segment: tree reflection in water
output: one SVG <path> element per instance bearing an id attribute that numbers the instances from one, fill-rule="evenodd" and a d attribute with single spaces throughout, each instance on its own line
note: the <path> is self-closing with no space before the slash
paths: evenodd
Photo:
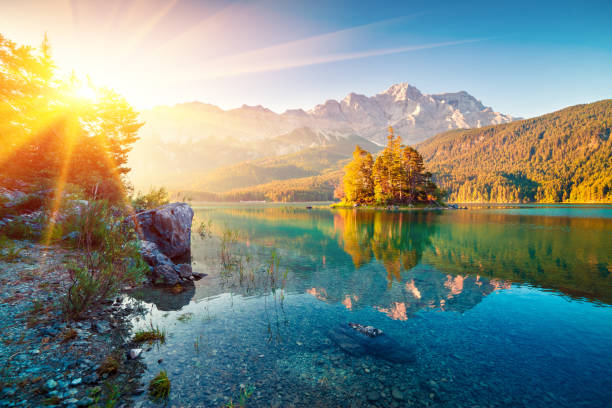
<path id="1" fill-rule="evenodd" d="M 212 219 L 212 234 L 221 237 L 226 225 L 240 232 L 235 250 L 250 255 L 253 262 L 265 265 L 273 247 L 282 255 L 282 267 L 289 271 L 285 288 L 288 293 L 307 293 L 327 302 L 339 303 L 350 309 L 370 306 L 396 319 L 404 320 L 423 309 L 463 312 L 477 304 L 487 295 L 497 290 L 510 288 L 513 283 L 533 285 L 560 291 L 566 295 L 607 302 L 612 301 L 612 280 L 610 272 L 610 251 L 606 249 L 606 233 L 611 228 L 608 220 L 562 217 L 526 216 L 487 211 L 408 211 L 338 210 L 316 209 L 309 211 L 284 207 L 210 209 L 205 216 Z M 255 291 L 221 284 L 216 289 L 209 282 L 205 291 L 196 288 L 196 297 L 205 297 L 228 290 L 245 295 L 270 291 L 265 285 Z M 197 258 L 198 251 L 196 242 L 194 252 Z"/>

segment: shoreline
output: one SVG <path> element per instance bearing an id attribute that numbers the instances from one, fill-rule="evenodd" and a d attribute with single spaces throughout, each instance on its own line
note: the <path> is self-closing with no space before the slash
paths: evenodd
<path id="1" fill-rule="evenodd" d="M 99 401 L 115 401 L 118 406 L 129 406 L 132 396 L 145 392 L 146 385 L 140 382 L 146 367 L 140 360 L 126 357 L 131 345 L 132 318 L 142 312 L 136 304 L 126 303 L 124 291 L 114 298 L 90 310 L 84 318 L 76 321 L 66 318 L 58 302 L 58 291 L 70 284 L 70 279 L 63 264 L 72 260 L 77 251 L 54 246 L 48 247 L 26 241 L 14 240 L 22 248 L 19 258 L 11 262 L 0 261 L 0 312 L 5 317 L 0 324 L 0 330 L 4 334 L 0 346 L 0 372 L 1 406 L 17 406 L 31 404 L 38 406 L 90 406 Z M 105 372 L 103 366 L 110 357 L 118 364 L 113 370 Z"/>

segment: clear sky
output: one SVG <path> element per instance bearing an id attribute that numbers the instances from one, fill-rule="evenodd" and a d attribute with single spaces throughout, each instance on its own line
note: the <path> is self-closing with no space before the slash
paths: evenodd
<path id="1" fill-rule="evenodd" d="M 63 69 L 89 75 L 95 83 L 113 87 L 139 108 L 197 100 L 227 108 L 260 104 L 279 112 L 289 108 L 309 108 L 330 98 L 340 99 L 350 92 L 372 95 L 384 90 L 393 83 L 408 82 L 426 93 L 466 90 L 496 111 L 524 117 L 531 117 L 570 105 L 612 98 L 612 1 L 407 1 L 347 1 L 323 0 L 293 1 L 111 0 L 99 1 L 61 0 L 0 0 L 0 33 L 17 42 L 38 45 L 44 33 L 48 33 L 58 65 Z"/>

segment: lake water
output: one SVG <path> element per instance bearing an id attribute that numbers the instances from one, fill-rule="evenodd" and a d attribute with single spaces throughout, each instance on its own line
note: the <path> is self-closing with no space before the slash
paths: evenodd
<path id="1" fill-rule="evenodd" d="M 471 407 L 612 407 L 612 207 L 531 206 L 461 210 L 394 212 L 277 206 L 217 206 L 196 208 L 198 220 L 210 221 L 210 233 L 204 238 L 194 233 L 192 248 L 194 269 L 209 275 L 178 295 L 160 289 L 138 291 L 132 294 L 150 311 L 134 323 L 137 328 L 155 324 L 167 332 L 167 342 L 143 353 L 148 369 L 143 378 L 147 382 L 165 368 L 172 384 L 169 406 L 216 407 L 244 404 L 250 407 L 398 407 L 402 406 Z M 382 329 L 384 335 L 371 339 L 348 327 L 349 321 Z M 139 398 L 144 407 L 157 405 L 144 395 Z"/>

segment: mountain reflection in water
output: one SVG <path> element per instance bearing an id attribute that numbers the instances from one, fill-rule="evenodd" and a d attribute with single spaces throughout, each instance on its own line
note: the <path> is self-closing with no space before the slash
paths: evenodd
<path id="1" fill-rule="evenodd" d="M 514 284 L 525 284 L 552 290 L 574 298 L 580 298 L 595 302 L 612 303 L 611 238 L 612 219 L 601 219 L 509 214 L 497 211 L 429 211 L 397 212 L 358 210 L 306 210 L 286 207 L 235 208 L 198 209 L 200 218 L 212 220 L 212 236 L 221 236 L 224 229 L 238 231 L 238 240 L 233 249 L 243 253 L 264 264 L 272 247 L 280 253 L 283 267 L 289 271 L 285 289 L 290 293 L 307 293 L 325 302 L 340 303 L 349 310 L 370 306 L 396 320 L 406 320 L 422 309 L 463 312 L 478 304 L 484 297 L 499 289 L 508 289 Z M 215 277 L 214 265 L 218 262 L 219 240 L 193 238 L 194 268 L 211 275 L 196 285 L 193 296 L 195 300 L 227 292 L 229 287 Z M 183 305 L 192 291 L 183 293 L 176 310 Z M 235 287 L 232 291 L 242 293 L 241 287 Z M 156 304 L 155 296 L 146 296 Z"/>
<path id="2" fill-rule="evenodd" d="M 212 230 L 204 239 L 194 232 L 192 244 L 193 268 L 208 275 L 176 295 L 164 290 L 137 290 L 132 296 L 145 301 L 146 314 L 134 320 L 134 330 L 158 327 L 168 333 L 165 344 L 144 351 L 142 360 L 148 367 L 142 380 L 145 384 L 165 369 L 172 383 L 171 400 L 156 404 L 144 394 L 135 398 L 145 406 L 227 406 L 239 399 L 242 390 L 254 390 L 247 403 L 249 407 L 347 407 L 400 406 L 461 407 L 470 406 L 546 407 L 607 406 L 611 398 L 612 361 L 606 357 L 612 345 L 612 292 L 611 288 L 612 208 L 588 212 L 584 206 L 563 210 L 574 216 L 560 215 L 557 208 L 538 207 L 457 211 L 422 211 L 400 212 L 290 208 L 285 206 L 230 206 L 198 208 L 196 226 L 211 221 Z M 378 328 L 385 334 L 372 340 L 348 327 L 349 321 Z"/>

